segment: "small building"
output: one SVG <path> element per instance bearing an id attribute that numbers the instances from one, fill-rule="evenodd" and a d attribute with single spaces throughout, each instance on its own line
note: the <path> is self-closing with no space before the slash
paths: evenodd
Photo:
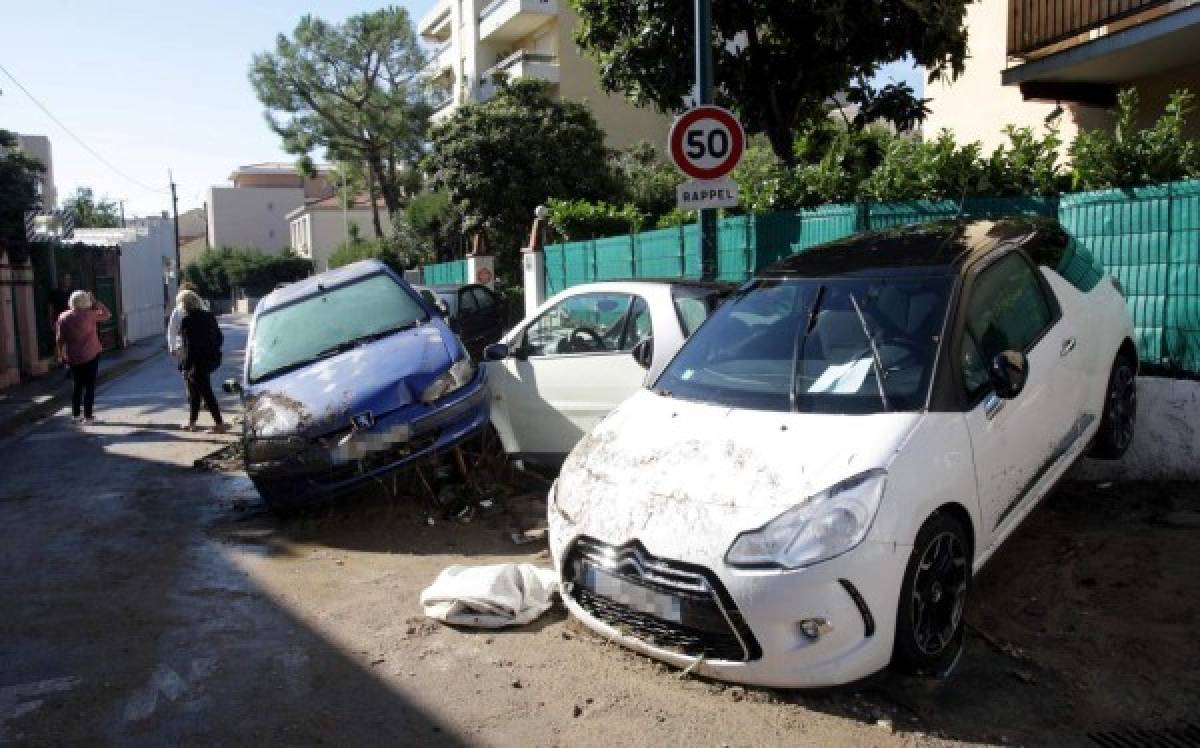
<path id="1" fill-rule="evenodd" d="M 962 144 L 979 140 L 987 151 L 1008 140 L 1001 130 L 1006 125 L 1029 126 L 1040 132 L 1046 121 L 1061 112 L 1060 129 L 1067 144 L 1082 130 L 1111 126 L 1110 110 L 1120 89 L 1133 88 L 1139 92 L 1142 125 L 1157 117 L 1171 92 L 1186 87 L 1200 95 L 1200 3 L 1193 0 L 1130 0 L 1119 4 L 1097 0 L 978 0 L 967 7 L 968 51 L 964 74 L 954 83 L 934 82 L 927 85 L 924 95 L 931 99 L 925 131 L 928 135 L 948 127 Z M 1200 121 L 1192 118 L 1192 137 L 1200 137 Z"/>
<path id="2" fill-rule="evenodd" d="M 44 169 L 38 180 L 38 189 L 40 196 L 42 209 L 46 211 L 56 210 L 57 204 L 57 194 L 54 177 L 52 145 L 48 137 L 41 135 L 29 135 L 17 134 L 17 147 L 40 161 Z"/>
<path id="3" fill-rule="evenodd" d="M 249 248 L 276 255 L 289 246 L 290 236 L 287 215 L 309 201 L 331 197 L 333 192 L 326 177 L 327 169 L 319 166 L 317 177 L 307 177 L 298 172 L 292 163 L 271 162 L 241 166 L 229 175 L 233 186 L 214 186 L 209 188 L 206 201 L 208 247 Z"/>
<path id="4" fill-rule="evenodd" d="M 375 237 L 372 211 L 369 196 L 359 195 L 344 204 L 338 196 L 312 201 L 294 210 L 286 216 L 290 224 L 291 246 L 297 255 L 312 260 L 314 271 L 319 273 L 328 270 L 328 261 L 339 246 L 350 239 L 354 226 L 360 238 Z M 375 204 L 380 213 L 380 222 L 385 235 L 391 236 L 392 228 L 384 202 L 380 200 Z"/>
<path id="5" fill-rule="evenodd" d="M 113 248 L 119 257 L 114 293 L 119 302 L 112 310 L 117 317 L 116 328 L 117 344 L 123 346 L 157 335 L 162 335 L 174 300 L 176 281 L 174 276 L 175 250 L 174 224 L 168 216 L 138 220 L 135 227 L 108 229 L 77 229 L 73 237 L 64 241 L 67 247 Z M 97 283 L 97 295 L 102 298 L 108 282 Z"/>

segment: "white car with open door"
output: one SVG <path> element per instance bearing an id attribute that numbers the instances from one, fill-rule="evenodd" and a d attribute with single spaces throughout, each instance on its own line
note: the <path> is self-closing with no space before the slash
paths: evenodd
<path id="1" fill-rule="evenodd" d="M 1133 439 L 1138 355 L 1123 294 L 1053 222 L 1011 219 L 1000 221 L 951 222 L 863 235 L 799 253 L 772 267 L 728 298 L 659 375 L 581 440 L 563 466 L 548 499 L 550 545 L 567 608 L 588 626 L 634 649 L 711 677 L 772 686 L 821 687 L 853 682 L 894 663 L 912 672 L 945 673 L 962 652 L 963 614 L 973 577 L 1081 454 L 1118 458 Z"/>
<path id="2" fill-rule="evenodd" d="M 682 281 L 592 282 L 572 287 L 549 299 L 498 343 L 484 349 L 484 367 L 488 370 L 492 423 L 507 454 L 523 461 L 557 467 L 580 438 L 647 381 L 656 378 L 686 339 L 732 289 L 731 285 Z"/>

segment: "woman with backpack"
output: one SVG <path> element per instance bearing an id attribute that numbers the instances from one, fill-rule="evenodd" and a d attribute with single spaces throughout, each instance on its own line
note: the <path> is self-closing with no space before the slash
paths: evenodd
<path id="1" fill-rule="evenodd" d="M 180 325 L 180 336 L 182 343 L 182 354 L 179 367 L 186 381 L 190 410 L 190 420 L 183 428 L 186 432 L 199 430 L 197 422 L 202 402 L 213 418 L 214 422 L 212 433 L 225 433 L 228 429 L 222 418 L 217 400 L 211 385 L 210 376 L 220 365 L 223 336 L 215 316 L 207 309 L 204 300 L 192 290 L 182 290 L 177 297 L 177 303 L 184 315 Z"/>

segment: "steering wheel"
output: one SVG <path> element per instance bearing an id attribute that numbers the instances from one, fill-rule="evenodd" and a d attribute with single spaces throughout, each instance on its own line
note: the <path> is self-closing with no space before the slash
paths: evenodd
<path id="1" fill-rule="evenodd" d="M 574 329 L 569 336 L 570 346 L 573 351 L 597 351 L 604 350 L 604 343 L 602 337 L 593 329 L 589 327 L 583 326 Z M 591 337 L 590 341 L 584 340 Z"/>

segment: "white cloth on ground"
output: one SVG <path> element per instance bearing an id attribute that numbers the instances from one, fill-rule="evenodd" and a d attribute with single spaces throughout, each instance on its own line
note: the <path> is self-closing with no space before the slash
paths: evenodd
<path id="1" fill-rule="evenodd" d="M 487 628 L 497 628 L 530 623 L 551 607 L 557 588 L 557 575 L 553 570 L 539 568 L 529 564 L 506 563 L 480 567 L 452 566 L 442 571 L 432 585 L 421 592 L 420 601 L 426 616 L 450 624 Z"/>

